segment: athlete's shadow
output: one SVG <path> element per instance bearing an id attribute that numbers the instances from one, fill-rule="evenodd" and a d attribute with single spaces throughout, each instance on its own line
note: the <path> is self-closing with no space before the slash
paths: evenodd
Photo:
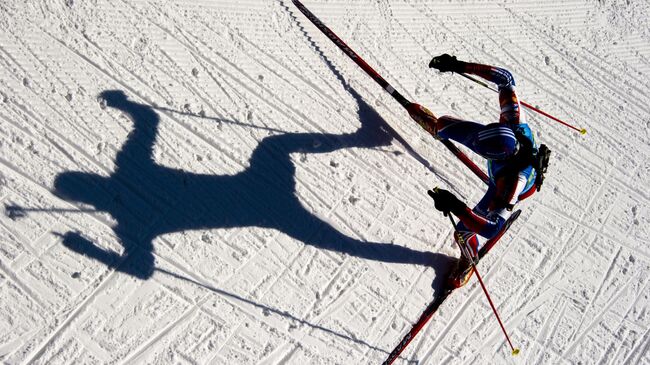
<path id="1" fill-rule="evenodd" d="M 108 90 L 100 94 L 107 106 L 125 113 L 134 124 L 133 129 L 116 158 L 114 172 L 108 177 L 82 172 L 65 172 L 56 177 L 55 195 L 72 202 L 79 202 L 92 206 L 99 211 L 108 212 L 117 223 L 113 229 L 125 249 L 123 254 L 102 249 L 75 232 L 64 233 L 64 244 L 71 249 L 141 279 L 148 279 L 154 270 L 153 241 L 159 235 L 188 230 L 255 226 L 276 229 L 306 244 L 367 259 L 393 263 L 404 263 L 447 268 L 452 259 L 444 255 L 414 250 L 397 245 L 374 242 L 364 242 L 345 235 L 304 208 L 295 195 L 295 166 L 291 159 L 291 153 L 327 153 L 343 148 L 371 148 L 389 145 L 392 138 L 389 126 L 353 89 L 347 87 L 359 104 L 360 129 L 348 134 L 289 133 L 265 137 L 253 151 L 247 170 L 234 175 L 203 175 L 157 165 L 152 155 L 160 119 L 151 106 L 132 101 L 120 90 Z"/>

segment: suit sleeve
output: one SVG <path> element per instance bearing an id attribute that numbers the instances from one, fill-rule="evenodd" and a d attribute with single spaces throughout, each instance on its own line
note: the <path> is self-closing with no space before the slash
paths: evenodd
<path id="1" fill-rule="evenodd" d="M 520 104 L 515 92 L 515 81 L 511 72 L 503 68 L 487 65 L 472 63 L 463 63 L 462 68 L 464 73 L 471 74 L 478 76 L 497 85 L 499 94 L 499 101 L 501 110 L 500 117 L 500 123 L 503 123 L 516 125 L 521 123 Z"/>

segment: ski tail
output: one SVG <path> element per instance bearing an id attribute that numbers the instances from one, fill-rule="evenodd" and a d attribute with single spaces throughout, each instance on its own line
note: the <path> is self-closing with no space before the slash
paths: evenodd
<path id="1" fill-rule="evenodd" d="M 325 35 L 340 49 L 359 66 L 385 90 L 399 102 L 405 108 L 412 103 L 395 89 L 377 72 L 362 58 L 353 50 L 327 26 L 298 0 L 292 0 L 293 4 Z"/>
<path id="2" fill-rule="evenodd" d="M 386 360 L 381 365 L 391 365 L 399 356 L 415 337 L 417 334 L 425 325 L 454 289 L 447 289 L 442 295 L 431 302 L 424 311 L 418 320 L 390 354 Z"/>
<path id="3" fill-rule="evenodd" d="M 292 0 L 293 4 L 326 36 L 376 82 L 394 98 L 401 106 L 405 108 L 416 122 L 429 133 L 433 135 L 428 125 L 419 121 L 418 118 L 414 117 L 411 112 L 416 109 L 422 109 L 428 111 L 425 107 L 412 102 L 407 99 L 391 85 L 375 70 L 327 26 L 298 0 Z M 441 140 L 442 144 L 448 149 L 466 166 L 478 177 L 488 185 L 489 179 L 486 173 L 480 168 L 464 153 L 459 149 L 449 140 Z M 429 110 L 429 114 L 433 115 Z"/>

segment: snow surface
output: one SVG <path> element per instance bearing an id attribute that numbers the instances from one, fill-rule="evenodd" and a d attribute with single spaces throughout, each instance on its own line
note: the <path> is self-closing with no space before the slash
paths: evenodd
<path id="1" fill-rule="evenodd" d="M 451 189 L 472 204 L 480 198 L 485 187 L 447 151 L 410 120 L 405 111 L 313 26 L 288 0 L 117 0 L 0 1 L 0 194 L 5 212 L 0 215 L 0 361 L 9 364 L 115 363 L 318 364 L 381 363 L 440 288 L 457 255 L 448 220 L 435 210 L 425 191 L 434 186 Z M 306 5 L 409 99 L 428 106 L 433 112 L 492 123 L 498 117 L 497 95 L 463 78 L 427 69 L 431 56 L 446 52 L 467 60 L 508 67 L 517 77 L 520 98 L 588 130 L 586 137 L 536 114 L 527 114 L 538 139 L 553 150 L 552 162 L 543 191 L 522 204 L 525 213 L 479 267 L 520 354 L 514 359 L 476 281 L 451 296 L 396 363 L 559 364 L 650 364 L 649 212 L 650 136 L 650 3 L 646 0 L 606 0 L 533 1 L 305 0 Z"/>

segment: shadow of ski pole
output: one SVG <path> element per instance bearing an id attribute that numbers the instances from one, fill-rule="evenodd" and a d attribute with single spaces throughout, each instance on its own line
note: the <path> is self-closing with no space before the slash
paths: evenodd
<path id="1" fill-rule="evenodd" d="M 287 312 L 252 301 L 236 294 L 225 291 L 173 272 L 159 268 L 154 269 L 159 272 L 183 281 L 191 283 L 215 293 L 258 308 L 266 312 L 281 316 L 295 322 L 340 338 L 366 347 L 372 350 L 380 352 L 384 354 L 390 354 L 387 350 L 381 349 L 362 340 L 348 336 L 322 326 L 311 323 L 303 319 L 301 319 Z"/>

